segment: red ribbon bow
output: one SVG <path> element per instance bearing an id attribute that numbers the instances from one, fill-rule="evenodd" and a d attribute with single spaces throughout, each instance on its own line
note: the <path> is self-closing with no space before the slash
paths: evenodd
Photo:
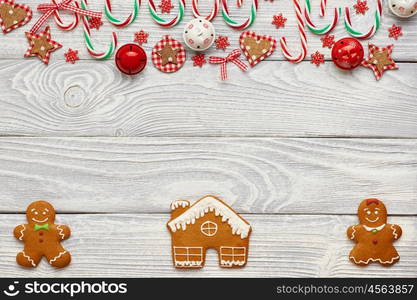
<path id="1" fill-rule="evenodd" d="M 70 30 L 74 28 L 78 23 L 78 14 L 90 17 L 94 17 L 101 18 L 102 15 L 101 12 L 96 12 L 79 8 L 78 2 L 75 2 L 76 6 L 70 5 L 73 0 L 64 0 L 58 4 L 56 0 L 52 0 L 52 3 L 47 3 L 41 4 L 37 6 L 38 11 L 42 12 L 43 14 L 38 20 L 29 32 L 36 33 L 46 20 L 53 14 L 54 14 L 56 22 L 57 22 L 58 26 L 65 30 Z M 59 14 L 59 10 L 67 10 L 73 12 L 75 20 L 74 22 L 67 26 L 63 25 Z"/>
<path id="2" fill-rule="evenodd" d="M 210 56 L 209 59 L 209 63 L 212 64 L 220 64 L 221 66 L 221 70 L 220 77 L 221 75 L 221 80 L 226 80 L 228 77 L 227 72 L 227 68 L 226 66 L 228 62 L 232 62 L 233 63 L 237 66 L 244 72 L 248 69 L 247 65 L 240 60 L 239 57 L 241 53 L 239 49 L 235 49 L 228 55 L 225 58 L 221 57 Z"/>

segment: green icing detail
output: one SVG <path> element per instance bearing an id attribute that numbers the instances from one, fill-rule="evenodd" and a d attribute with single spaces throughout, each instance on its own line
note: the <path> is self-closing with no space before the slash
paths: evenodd
<path id="1" fill-rule="evenodd" d="M 34 230 L 36 232 L 43 229 L 44 230 L 50 231 L 49 230 L 49 224 L 40 225 L 36 224 L 35 223 Z"/>

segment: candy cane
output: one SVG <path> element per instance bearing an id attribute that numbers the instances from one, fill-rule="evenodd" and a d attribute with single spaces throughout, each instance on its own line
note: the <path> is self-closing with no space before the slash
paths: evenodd
<path id="1" fill-rule="evenodd" d="M 148 5 L 149 11 L 154 21 L 158 24 L 164 27 L 172 27 L 178 24 L 182 21 L 184 15 L 185 7 L 186 7 L 185 0 L 178 0 L 179 7 L 179 11 L 177 16 L 175 16 L 172 20 L 168 21 L 160 17 L 157 12 L 156 7 L 153 0 L 148 0 Z"/>
<path id="2" fill-rule="evenodd" d="M 114 25 L 118 27 L 125 27 L 129 25 L 135 21 L 137 19 L 139 11 L 139 8 L 141 4 L 141 0 L 133 0 L 134 2 L 133 10 L 131 14 L 123 21 L 122 21 L 118 19 L 113 16 L 112 11 L 111 0 L 106 0 L 105 3 L 105 9 L 104 7 L 105 14 L 109 22 Z"/>
<path id="3" fill-rule="evenodd" d="M 226 23 L 231 27 L 235 29 L 241 30 L 245 29 L 249 27 L 253 24 L 255 20 L 258 7 L 258 0 L 252 0 L 251 10 L 249 18 L 247 20 L 240 24 L 235 21 L 230 17 L 228 8 L 227 4 L 227 0 L 221 0 L 222 8 L 222 15 Z M 243 1 L 238 1 L 238 7 L 242 2 Z"/>
<path id="4" fill-rule="evenodd" d="M 214 0 L 214 3 L 213 8 L 208 16 L 205 17 L 206 20 L 211 21 L 215 18 L 219 10 L 220 0 Z M 192 0 L 192 10 L 194 17 L 201 17 L 197 7 L 198 5 L 198 0 Z"/>
<path id="5" fill-rule="evenodd" d="M 358 39 L 366 39 L 371 37 L 376 33 L 380 26 L 382 14 L 382 0 L 377 0 L 377 8 L 374 14 L 374 23 L 368 32 L 364 33 L 356 30 L 352 27 L 350 15 L 350 11 L 349 7 L 345 7 L 345 19 L 344 21 L 346 29 L 350 35 Z"/>
<path id="6" fill-rule="evenodd" d="M 334 10 L 334 14 L 333 21 L 329 24 L 323 27 L 319 28 L 312 22 L 311 15 L 311 5 L 310 0 L 305 0 L 305 4 L 306 4 L 304 11 L 305 18 L 306 20 L 307 26 L 312 33 L 320 35 L 322 34 L 326 34 L 333 30 L 336 26 L 338 22 L 340 14 L 341 14 L 341 9 L 339 8 L 335 8 Z M 322 1 L 322 3 L 327 1 L 323 0 Z"/>
<path id="7" fill-rule="evenodd" d="M 280 42 L 281 47 L 284 55 L 287 60 L 293 63 L 298 63 L 302 61 L 306 57 L 307 51 L 307 39 L 304 27 L 304 22 L 300 4 L 298 0 L 292 0 L 296 13 L 298 28 L 299 33 L 301 41 L 301 53 L 296 57 L 290 54 L 285 37 L 281 37 Z"/>
<path id="8" fill-rule="evenodd" d="M 320 17 L 324 17 L 326 14 L 326 12 L 327 0 L 321 0 L 320 5 Z"/>
<path id="9" fill-rule="evenodd" d="M 86 44 L 87 49 L 91 56 L 95 58 L 96 59 L 106 59 L 110 57 L 114 52 L 117 46 L 117 36 L 115 32 L 112 33 L 112 40 L 109 45 L 108 50 L 105 52 L 100 52 L 96 51 L 92 44 L 91 39 L 91 34 L 88 22 L 88 17 L 84 16 L 83 16 L 82 20 L 83 26 L 84 37 Z M 81 0 L 81 6 L 83 9 L 87 9 L 87 0 Z"/>

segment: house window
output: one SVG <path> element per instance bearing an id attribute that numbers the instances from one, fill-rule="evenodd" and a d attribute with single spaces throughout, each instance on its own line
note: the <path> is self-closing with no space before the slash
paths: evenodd
<path id="1" fill-rule="evenodd" d="M 242 266 L 245 264 L 246 258 L 246 247 L 226 247 L 222 246 L 221 248 L 220 246 L 220 252 L 221 266 L 224 267 Z"/>
<path id="2" fill-rule="evenodd" d="M 210 237 L 215 235 L 216 234 L 218 229 L 218 225 L 216 223 L 209 221 L 205 221 L 201 226 L 201 232 L 205 235 Z"/>
<path id="3" fill-rule="evenodd" d="M 178 267 L 193 267 L 198 268 L 202 266 L 203 258 L 203 248 L 201 247 L 181 247 L 173 246 L 174 254 L 175 266 Z"/>

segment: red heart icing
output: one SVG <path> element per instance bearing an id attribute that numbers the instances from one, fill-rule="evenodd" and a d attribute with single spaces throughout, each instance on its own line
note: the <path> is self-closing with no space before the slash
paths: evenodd
<path id="1" fill-rule="evenodd" d="M 28 5 L 22 4 L 15 4 L 13 0 L 0 0 L 0 26 L 5 34 L 11 31 L 24 25 L 30 21 L 32 17 L 32 11 Z"/>
<path id="2" fill-rule="evenodd" d="M 239 41 L 240 46 L 249 63 L 252 67 L 272 54 L 276 48 L 276 40 L 272 37 L 268 35 L 258 35 L 251 31 L 246 31 L 241 34 Z"/>

